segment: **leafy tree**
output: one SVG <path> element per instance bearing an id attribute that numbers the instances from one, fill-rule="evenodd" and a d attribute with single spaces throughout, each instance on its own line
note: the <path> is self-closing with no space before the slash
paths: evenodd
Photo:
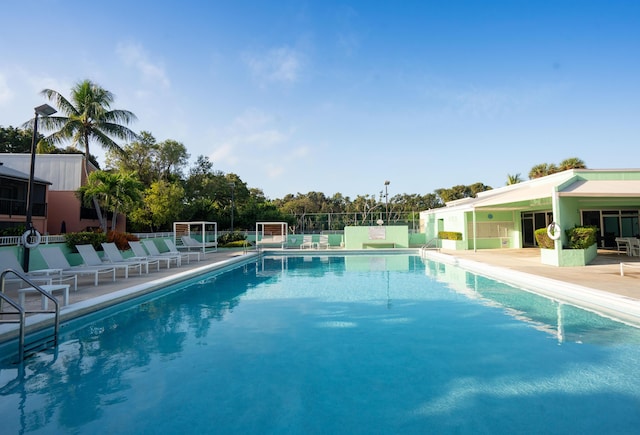
<path id="1" fill-rule="evenodd" d="M 169 180 L 171 179 L 178 180 L 182 178 L 182 173 L 183 169 L 187 164 L 190 156 L 183 144 L 174 140 L 166 140 L 158 144 L 157 151 L 156 169 L 161 179 Z"/>
<path id="2" fill-rule="evenodd" d="M 230 189 L 223 173 L 213 171 L 213 165 L 206 156 L 200 155 L 197 159 L 195 165 L 189 170 L 189 176 L 184 184 L 185 196 L 186 203 L 188 204 L 186 215 L 192 220 L 214 220 L 219 211 L 224 205 L 225 201 L 223 196 L 230 195 Z"/>
<path id="3" fill-rule="evenodd" d="M 103 171 L 94 171 L 89 176 L 86 184 L 78 189 L 78 194 L 86 205 L 94 200 L 98 202 L 102 208 L 112 212 L 112 220 L 111 229 L 116 231 L 117 217 L 118 213 L 122 212 L 125 213 L 131 211 L 141 200 L 142 184 L 131 174 L 115 173 Z"/>
<path id="4" fill-rule="evenodd" d="M 144 193 L 143 206 L 132 210 L 129 216 L 133 224 L 141 228 L 147 228 L 152 232 L 162 229 L 169 229 L 171 223 L 180 219 L 183 211 L 183 205 L 184 189 L 177 183 L 173 183 L 163 180 L 159 180 L 154 182 Z"/>
<path id="5" fill-rule="evenodd" d="M 185 147 L 182 143 L 172 140 L 168 140 L 158 143 L 155 138 L 150 132 L 142 131 L 137 140 L 122 147 L 122 150 L 111 150 L 106 153 L 106 161 L 107 167 L 127 172 L 135 171 L 147 188 L 156 180 L 180 181 L 183 179 L 183 170 L 187 166 L 189 155 Z"/>
<path id="6" fill-rule="evenodd" d="M 160 178 L 156 172 L 155 162 L 157 158 L 157 145 L 155 137 L 149 132 L 143 130 L 139 135 L 137 140 L 123 146 L 121 151 L 117 150 L 111 150 L 107 151 L 105 157 L 106 167 L 122 172 L 135 172 L 145 187 L 150 187 L 153 182 Z"/>
<path id="7" fill-rule="evenodd" d="M 444 203 L 464 198 L 472 198 L 477 196 L 477 193 L 488 190 L 492 189 L 491 187 L 479 182 L 468 186 L 462 185 L 457 185 L 450 188 L 444 188 L 436 189 L 435 192 L 440 198 L 443 203 Z"/>
<path id="8" fill-rule="evenodd" d="M 121 149 L 112 137 L 124 140 L 135 140 L 138 136 L 126 126 L 137 118 L 131 111 L 111 109 L 114 98 L 113 94 L 89 80 L 84 80 L 76 84 L 71 91 L 70 101 L 57 91 L 50 89 L 44 89 L 41 93 L 57 107 L 62 116 L 52 116 L 42 117 L 42 126 L 48 130 L 58 130 L 43 139 L 46 144 L 56 145 L 70 140 L 72 146 L 79 145 L 84 151 L 86 156 L 90 156 L 90 142 L 94 141 L 108 150 L 117 150 Z M 96 199 L 94 203 L 102 229 L 106 232 L 106 223 L 103 219 L 99 203 Z M 89 172 L 89 158 L 85 170 L 87 177 Z M 32 125 L 33 120 L 26 124 Z"/>
<path id="9" fill-rule="evenodd" d="M 31 151 L 32 138 L 33 132 L 29 130 L 10 126 L 6 128 L 0 126 L 0 153 L 30 153 Z M 40 140 L 43 136 L 38 132 L 38 140 Z"/>

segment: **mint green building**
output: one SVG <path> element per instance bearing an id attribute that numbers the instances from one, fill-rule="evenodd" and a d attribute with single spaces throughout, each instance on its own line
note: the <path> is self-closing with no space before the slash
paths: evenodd
<path id="1" fill-rule="evenodd" d="M 554 250 L 544 250 L 542 263 L 563 266 L 577 265 L 571 257 L 573 253 L 564 246 L 567 240 L 564 230 L 581 225 L 597 226 L 598 230 L 597 248 L 616 248 L 615 237 L 635 237 L 640 235 L 640 169 L 617 169 L 607 170 L 573 169 L 551 175 L 479 193 L 476 198 L 465 198 L 447 203 L 445 207 L 420 212 L 421 226 L 428 240 L 437 238 L 440 231 L 462 232 L 462 241 L 443 240 L 443 248 L 468 250 L 536 247 L 534 231 L 555 222 L 561 228 L 561 237 Z"/>

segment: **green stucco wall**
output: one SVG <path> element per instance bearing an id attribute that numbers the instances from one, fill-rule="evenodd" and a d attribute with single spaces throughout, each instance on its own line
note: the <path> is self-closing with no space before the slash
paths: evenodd
<path id="1" fill-rule="evenodd" d="M 405 248 L 409 248 L 408 226 L 380 226 L 376 227 L 362 226 L 349 226 L 344 228 L 344 243 L 346 249 L 363 249 L 379 247 L 381 248 L 385 247 Z M 382 238 L 371 238 L 372 233 L 385 236 Z"/>

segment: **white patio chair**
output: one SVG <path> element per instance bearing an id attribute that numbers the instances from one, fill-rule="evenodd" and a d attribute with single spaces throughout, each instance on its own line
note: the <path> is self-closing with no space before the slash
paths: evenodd
<path id="1" fill-rule="evenodd" d="M 206 248 L 215 248 L 212 250 L 217 250 L 217 241 L 211 242 L 201 242 L 196 240 L 189 236 L 180 236 L 184 246 L 188 248 L 189 250 L 193 248 L 202 250 L 203 253 L 206 253 Z"/>
<path id="2" fill-rule="evenodd" d="M 22 266 L 18 261 L 15 255 L 7 250 L 0 250 L 0 271 L 11 269 L 20 273 L 25 276 L 30 280 L 37 284 L 41 282 L 47 285 L 52 285 L 54 280 L 61 284 L 64 281 L 73 280 L 74 286 L 74 290 L 77 290 L 77 276 L 72 274 L 63 274 L 62 269 L 38 269 L 27 272 L 25 272 Z M 25 282 L 21 278 L 11 278 L 9 274 L 4 278 L 8 282 L 17 282 L 21 284 Z"/>
<path id="3" fill-rule="evenodd" d="M 117 247 L 116 243 L 102 243 L 103 250 L 108 261 L 112 264 L 131 263 L 135 264 L 140 263 L 144 264 L 146 268 L 146 273 L 148 273 L 150 264 L 154 264 L 157 266 L 157 270 L 160 270 L 160 261 L 151 261 L 147 258 L 135 257 L 137 256 L 125 258 Z"/>
<path id="4" fill-rule="evenodd" d="M 318 247 L 320 249 L 329 249 L 329 236 L 327 235 L 321 235 L 319 236 Z"/>
<path id="5" fill-rule="evenodd" d="M 172 261 L 175 261 L 175 259 L 170 257 L 164 256 L 153 256 L 148 253 L 145 249 L 141 242 L 137 241 L 129 241 L 129 245 L 135 256 L 137 258 L 155 262 L 156 261 L 165 263 L 168 270 Z"/>
<path id="6" fill-rule="evenodd" d="M 629 244 L 630 238 L 626 237 L 616 237 L 615 240 L 617 247 L 618 254 L 619 256 L 620 252 L 625 252 L 629 257 L 630 253 L 630 246 Z"/>
<path id="7" fill-rule="evenodd" d="M 200 262 L 200 252 L 198 251 L 192 251 L 194 252 L 188 251 L 189 250 L 183 252 L 179 251 L 178 247 L 174 244 L 172 240 L 167 239 L 163 239 L 164 242 L 168 249 L 168 252 L 179 254 L 183 257 L 181 258 L 186 258 L 188 263 L 190 262 L 190 258 L 192 255 L 196 256 L 198 262 L 199 260 Z"/>
<path id="8" fill-rule="evenodd" d="M 303 235 L 303 240 L 300 246 L 300 249 L 304 249 L 308 248 L 310 249 L 314 248 L 318 245 L 312 241 L 312 235 Z"/>
<path id="9" fill-rule="evenodd" d="M 83 275 L 94 275 L 94 285 L 97 286 L 99 282 L 99 278 L 100 274 L 112 274 L 113 280 L 114 282 L 116 279 L 116 268 L 110 265 L 96 266 L 71 266 L 63 252 L 59 247 L 47 247 L 38 249 L 48 267 L 54 269 L 62 269 L 62 272 L 66 274 Z"/>
<path id="10" fill-rule="evenodd" d="M 632 256 L 640 256 L 640 240 L 636 238 L 629 238 L 629 255 Z"/>
<path id="11" fill-rule="evenodd" d="M 153 257 L 164 257 L 168 258 L 175 259 L 177 267 L 181 266 L 182 253 L 164 252 L 160 252 L 153 240 L 141 240 L 144 247 L 149 253 Z"/>
<path id="12" fill-rule="evenodd" d="M 91 244 L 86 244 L 82 245 L 76 245 L 76 248 L 81 256 L 85 265 L 88 266 L 102 266 L 106 264 L 100 257 Z M 128 273 L 130 268 L 138 268 L 140 276 L 142 273 L 142 267 L 145 266 L 148 274 L 148 262 L 141 260 L 136 260 L 138 261 L 115 263 L 109 261 L 109 266 L 111 266 L 124 271 L 125 279 L 128 279 Z"/>

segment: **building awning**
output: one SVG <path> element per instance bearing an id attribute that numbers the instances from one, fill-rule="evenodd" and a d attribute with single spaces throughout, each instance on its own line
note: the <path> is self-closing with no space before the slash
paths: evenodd
<path id="1" fill-rule="evenodd" d="M 504 192 L 484 198 L 478 197 L 473 205 L 475 208 L 486 207 L 508 208 L 508 204 L 518 203 L 518 202 L 538 200 L 552 197 L 554 190 L 554 186 L 551 184 L 543 184 L 539 185 L 519 186 L 508 192 Z"/>
<path id="2" fill-rule="evenodd" d="M 570 197 L 640 197 L 640 180 L 579 180 L 562 189 L 558 194 L 559 196 Z"/>

